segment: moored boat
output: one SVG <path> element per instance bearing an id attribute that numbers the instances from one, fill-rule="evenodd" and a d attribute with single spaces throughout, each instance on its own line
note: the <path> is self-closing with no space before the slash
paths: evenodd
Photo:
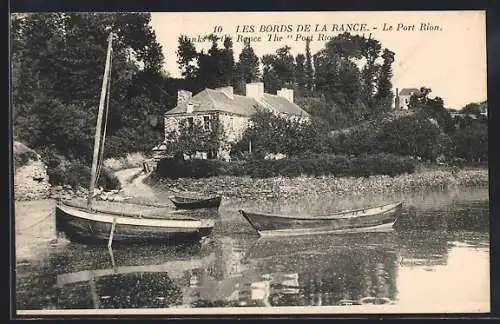
<path id="1" fill-rule="evenodd" d="M 188 240 L 198 240 L 210 234 L 214 226 L 214 221 L 210 219 L 197 219 L 182 217 L 165 212 L 163 217 L 154 217 L 150 215 L 151 206 L 137 206 L 135 211 L 123 211 L 123 206 L 117 210 L 100 210 L 94 206 L 94 195 L 102 163 L 108 111 L 112 50 L 113 32 L 108 37 L 108 47 L 96 125 L 90 181 L 86 206 L 72 205 L 59 200 L 56 205 L 56 225 L 58 229 L 63 231 L 70 239 L 78 241 L 100 242 L 107 241 L 110 248 L 113 241 L 130 243 L 135 242 L 144 243 L 148 242 L 171 243 Z M 127 209 L 132 209 L 128 203 Z"/>
<path id="2" fill-rule="evenodd" d="M 210 234 L 214 226 L 214 221 L 211 219 L 198 219 L 179 216 L 175 217 L 171 215 L 167 218 L 142 217 L 138 215 L 133 216 L 132 214 L 98 210 L 90 211 L 85 208 L 75 206 L 71 206 L 60 200 L 56 206 L 56 220 L 57 228 L 65 233 L 72 241 L 89 242 L 96 243 L 109 241 L 111 236 L 112 242 L 123 243 L 170 243 L 175 244 L 183 241 L 198 240 Z"/>
<path id="3" fill-rule="evenodd" d="M 181 209 L 192 209 L 213 208 L 219 208 L 221 203 L 222 197 L 217 195 L 208 197 L 197 197 L 185 195 L 177 194 L 179 195 L 173 195 L 168 198 L 172 201 L 176 208 Z"/>
<path id="4" fill-rule="evenodd" d="M 291 216 L 276 214 L 251 212 L 243 210 L 238 210 L 242 215 L 257 232 L 261 236 L 297 235 L 316 234 L 341 233 L 380 231 L 384 231 L 391 230 L 402 207 L 402 202 L 398 202 L 380 206 L 342 211 L 323 216 Z"/>

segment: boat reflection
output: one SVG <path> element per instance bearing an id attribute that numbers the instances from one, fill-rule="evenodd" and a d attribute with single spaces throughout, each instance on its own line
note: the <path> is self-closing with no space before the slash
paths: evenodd
<path id="1" fill-rule="evenodd" d="M 192 307 L 256 306 L 261 307 L 288 306 L 310 306 L 379 303 L 393 303 L 396 296 L 395 278 L 397 263 L 397 258 L 391 236 L 354 234 L 340 237 L 320 236 L 295 238 L 267 239 L 239 240 L 227 238 L 220 242 L 222 249 L 214 265 L 222 267 L 215 271 L 196 274 L 196 284 L 184 289 L 184 302 Z"/>
<path id="2" fill-rule="evenodd" d="M 456 232 L 461 231 L 489 232 L 490 213 L 488 205 L 483 201 L 468 201 L 468 203 L 458 202 L 451 203 L 444 206 L 435 206 L 437 207 L 428 206 L 424 209 L 419 206 L 411 205 L 407 205 L 404 209 L 395 225 L 395 229 L 399 231 L 408 231 L 415 230 Z"/>
<path id="3" fill-rule="evenodd" d="M 449 240 L 453 240 L 444 232 L 435 232 L 423 231 L 421 232 L 399 233 L 401 244 L 398 249 L 399 261 L 400 267 L 428 267 L 446 265 L 448 257 L 448 253 L 450 246 Z"/>
<path id="4" fill-rule="evenodd" d="M 41 287 L 50 298 L 41 302 L 35 292 L 25 291 L 19 291 L 24 295 L 25 305 L 19 305 L 21 309 L 29 309 L 32 303 L 42 304 L 44 309 L 56 308 L 61 309 L 116 308 L 133 308 L 174 307 L 182 304 L 182 288 L 188 284 L 189 273 L 198 269 L 204 269 L 215 260 L 215 254 L 212 249 L 198 245 L 192 245 L 173 250 L 168 247 L 159 247 L 155 250 L 140 248 L 107 249 L 101 247 L 79 246 L 75 248 L 92 250 L 92 254 L 87 258 L 80 253 L 74 254 L 66 250 L 58 255 L 54 255 L 48 263 L 42 266 L 54 269 L 60 269 L 60 273 L 53 276 L 47 275 Z M 74 259 L 80 257 L 79 263 Z M 21 282 L 18 287 L 23 287 Z"/>

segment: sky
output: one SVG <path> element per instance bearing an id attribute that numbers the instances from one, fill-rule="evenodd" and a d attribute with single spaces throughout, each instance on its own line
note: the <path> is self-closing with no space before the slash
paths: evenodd
<path id="1" fill-rule="evenodd" d="M 393 65 L 393 87 L 401 89 L 425 86 L 432 89 L 431 96 L 442 97 L 447 108 L 460 108 L 471 102 L 487 100 L 486 35 L 485 11 L 409 11 L 343 12 L 156 12 L 152 13 L 151 25 L 155 32 L 158 42 L 162 45 L 165 58 L 165 69 L 172 77 L 180 77 L 176 53 L 179 36 L 197 37 L 216 32 L 221 36 L 228 35 L 232 37 L 236 59 L 242 48 L 244 37 L 252 37 L 251 45 L 258 56 L 275 52 L 279 48 L 286 45 L 290 46 L 292 54 L 305 53 L 305 37 L 312 38 L 310 45 L 312 54 L 323 48 L 328 38 L 351 28 L 350 33 L 369 36 L 380 41 L 383 48 L 388 48 L 396 53 Z M 194 42 L 198 50 L 210 48 L 210 42 Z M 422 24 L 433 28 L 421 28 Z"/>

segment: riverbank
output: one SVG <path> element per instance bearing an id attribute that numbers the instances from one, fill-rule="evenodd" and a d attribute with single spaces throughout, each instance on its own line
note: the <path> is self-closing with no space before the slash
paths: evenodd
<path id="1" fill-rule="evenodd" d="M 208 192 L 217 192 L 230 199 L 245 200 L 249 199 L 262 200 L 286 199 L 288 200 L 301 199 L 308 196 L 329 195 L 341 196 L 382 194 L 387 193 L 406 193 L 420 191 L 428 191 L 443 190 L 457 187 L 488 186 L 488 168 L 462 169 L 453 169 L 449 168 L 437 169 L 429 169 L 425 168 L 411 174 L 405 174 L 393 177 L 380 175 L 367 177 L 340 177 L 328 176 L 316 177 L 302 176 L 293 178 L 279 177 L 260 179 L 245 177 L 223 176 L 199 179 L 185 178 L 173 180 L 169 179 L 154 180 L 150 178 L 145 181 L 156 190 L 168 190 L 177 189 L 189 191 Z"/>

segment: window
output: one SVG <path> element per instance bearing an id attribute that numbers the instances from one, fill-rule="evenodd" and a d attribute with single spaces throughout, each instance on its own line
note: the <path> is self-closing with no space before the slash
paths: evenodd
<path id="1" fill-rule="evenodd" d="M 186 120 L 186 126 L 188 129 L 192 129 L 194 125 L 194 122 L 193 117 L 188 117 Z"/>
<path id="2" fill-rule="evenodd" d="M 204 126 L 204 130 L 210 130 L 211 128 L 210 116 L 204 116 L 203 119 L 204 123 L 203 124 Z"/>
<path id="3" fill-rule="evenodd" d="M 408 104 L 409 102 L 408 98 L 405 98 L 405 103 Z"/>

